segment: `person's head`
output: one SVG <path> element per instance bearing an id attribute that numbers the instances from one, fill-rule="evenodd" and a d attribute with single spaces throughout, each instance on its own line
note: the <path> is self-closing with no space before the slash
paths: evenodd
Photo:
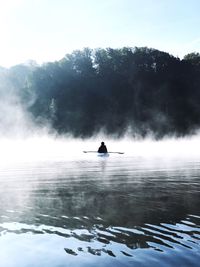
<path id="1" fill-rule="evenodd" d="M 101 145 L 104 145 L 104 142 L 101 142 Z"/>

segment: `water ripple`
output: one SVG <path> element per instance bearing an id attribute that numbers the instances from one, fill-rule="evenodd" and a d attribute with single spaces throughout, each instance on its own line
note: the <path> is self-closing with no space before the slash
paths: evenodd
<path id="1" fill-rule="evenodd" d="M 105 255 L 116 258 L 123 256 L 132 258 L 138 256 L 139 249 L 152 249 L 158 253 L 172 253 L 172 251 L 176 251 L 177 256 L 179 251 L 189 251 L 200 252 L 200 217 L 195 215 L 188 215 L 185 219 L 176 224 L 162 223 L 158 225 L 148 224 L 131 228 L 112 226 L 105 227 L 102 222 L 101 218 L 97 218 L 94 225 L 94 218 L 82 217 L 76 217 L 70 218 L 64 215 L 56 219 L 59 221 L 65 219 L 65 226 L 60 227 L 56 226 L 38 224 L 32 225 L 16 222 L 12 223 L 6 222 L 0 224 L 0 230 L 1 236 L 9 233 L 22 234 L 49 235 L 49 240 L 52 235 L 63 237 L 71 242 L 66 246 L 63 247 L 64 251 L 69 255 L 74 256 L 87 253 L 92 255 L 99 256 Z M 75 221 L 79 221 L 79 228 L 73 229 L 68 228 L 68 225 L 67 221 Z M 93 223 L 92 227 L 88 228 L 82 225 L 82 221 L 90 221 L 90 219 Z M 183 252 L 181 257 L 186 257 Z M 69 245 L 72 241 L 73 247 Z"/>

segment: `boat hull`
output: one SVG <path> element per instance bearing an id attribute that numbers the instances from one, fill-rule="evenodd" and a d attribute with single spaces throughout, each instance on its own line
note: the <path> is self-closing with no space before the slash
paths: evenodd
<path id="1" fill-rule="evenodd" d="M 109 157 L 109 153 L 98 153 L 98 155 L 97 153 L 98 157 Z"/>

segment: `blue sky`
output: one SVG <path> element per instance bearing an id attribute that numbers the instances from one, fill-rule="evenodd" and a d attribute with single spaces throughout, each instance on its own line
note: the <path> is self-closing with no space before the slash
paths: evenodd
<path id="1" fill-rule="evenodd" d="M 65 54 L 84 47 L 96 48 L 101 47 L 110 47 L 117 48 L 125 46 L 133 47 L 136 46 L 145 46 L 155 48 L 167 52 L 181 58 L 188 53 L 193 52 L 200 52 L 200 18 L 199 14 L 200 8 L 200 0 L 138 0 L 5 0 L 0 0 L 0 32 L 1 36 L 0 49 L 0 66 L 8 67 L 25 61 L 31 59 L 35 60 L 39 63 L 58 60 L 62 58 Z"/>

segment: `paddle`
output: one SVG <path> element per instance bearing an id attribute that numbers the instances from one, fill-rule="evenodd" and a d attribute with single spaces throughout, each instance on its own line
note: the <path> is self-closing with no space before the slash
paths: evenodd
<path id="1" fill-rule="evenodd" d="M 83 153 L 99 153 L 96 151 L 83 151 Z M 123 154 L 125 153 L 123 152 L 106 152 L 110 154 L 110 153 Z"/>

